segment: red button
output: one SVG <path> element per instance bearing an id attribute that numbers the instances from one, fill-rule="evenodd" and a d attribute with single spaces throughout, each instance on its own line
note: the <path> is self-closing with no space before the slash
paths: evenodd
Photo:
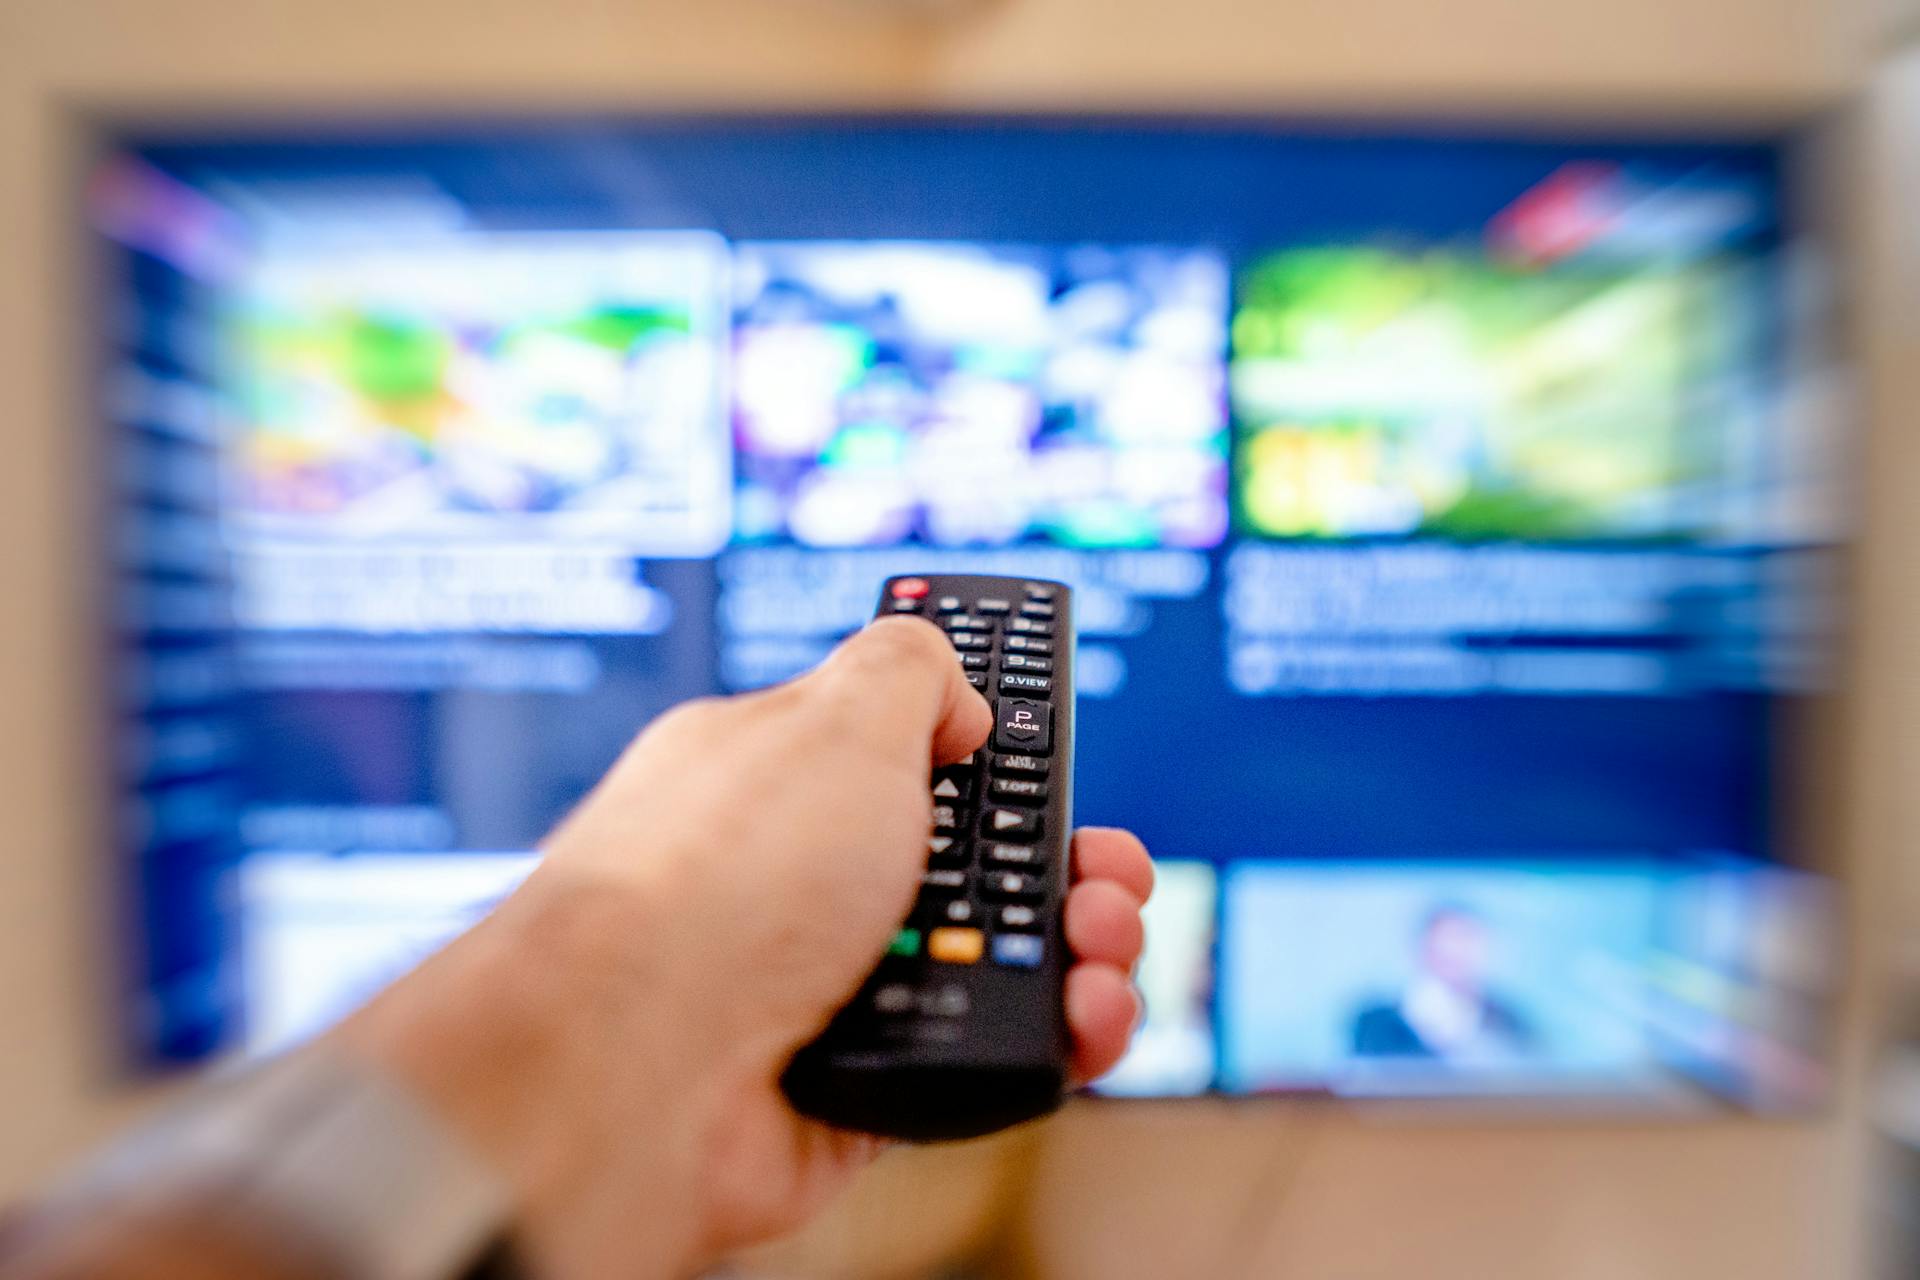
<path id="1" fill-rule="evenodd" d="M 897 599 L 919 599 L 925 597 L 931 588 L 926 580 L 917 578 L 902 578 L 891 583 L 891 594 Z"/>

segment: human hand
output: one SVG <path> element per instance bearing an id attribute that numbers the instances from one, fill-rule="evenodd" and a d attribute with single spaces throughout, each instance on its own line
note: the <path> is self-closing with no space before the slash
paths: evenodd
<path id="1" fill-rule="evenodd" d="M 562 1275 L 667 1273 L 803 1222 L 880 1149 L 877 1141 L 799 1117 L 777 1086 L 784 1065 L 858 988 L 910 906 L 923 868 L 930 817 L 927 770 L 982 746 L 992 721 L 937 630 L 918 618 L 876 621 L 806 677 L 758 694 L 690 703 L 655 721 L 551 840 L 535 875 L 492 916 L 340 1029 L 338 1041 L 406 1078 L 513 1181 L 523 1201 L 522 1243 L 541 1272 Z M 1064 929 L 1076 957 L 1065 992 L 1077 1079 L 1092 1079 L 1118 1061 L 1140 1008 L 1127 973 L 1141 950 L 1140 908 L 1152 886 L 1152 866 L 1138 841 L 1124 832 L 1087 829 L 1076 835 Z"/>

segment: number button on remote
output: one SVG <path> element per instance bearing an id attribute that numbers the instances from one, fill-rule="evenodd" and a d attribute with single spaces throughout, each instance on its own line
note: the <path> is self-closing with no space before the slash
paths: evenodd
<path id="1" fill-rule="evenodd" d="M 1001 667 L 1003 672 L 1020 671 L 1041 674 L 1050 674 L 1053 669 L 1052 661 L 1048 658 L 1016 653 L 1009 653 L 1002 656 Z"/>
<path id="2" fill-rule="evenodd" d="M 1003 637 L 1003 649 L 1044 656 L 1053 654 L 1053 641 L 1024 635 L 1013 634 Z"/>

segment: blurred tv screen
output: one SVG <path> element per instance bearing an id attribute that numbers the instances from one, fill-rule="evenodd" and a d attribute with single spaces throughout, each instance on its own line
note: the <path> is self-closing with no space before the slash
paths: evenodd
<path id="1" fill-rule="evenodd" d="M 109 466 L 130 1040 L 149 1061 L 297 1044 L 509 891 L 549 827 L 652 716 L 687 697 L 761 687 L 804 670 L 865 618 L 888 573 L 970 571 L 1066 579 L 1079 591 L 1080 817 L 1135 829 L 1164 862 L 1140 977 L 1148 1012 L 1135 1051 L 1099 1089 L 1127 1097 L 1284 1091 L 1717 1099 L 1779 1107 L 1819 1096 L 1824 893 L 1782 818 L 1791 703 L 1820 684 L 1821 567 L 1839 529 L 1828 490 L 1833 424 L 1783 409 L 1795 360 L 1786 137 L 1619 138 L 1312 129 L 1229 121 L 737 118 L 126 137 L 90 178 L 86 205 L 105 251 L 103 388 Z"/>

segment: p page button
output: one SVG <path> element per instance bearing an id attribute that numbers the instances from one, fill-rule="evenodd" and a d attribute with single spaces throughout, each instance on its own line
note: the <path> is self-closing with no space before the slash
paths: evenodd
<path id="1" fill-rule="evenodd" d="M 997 750 L 1038 754 L 1048 754 L 1051 744 L 1051 707 L 1044 702 L 1015 698 L 1003 698 L 998 701 L 994 744 Z"/>

